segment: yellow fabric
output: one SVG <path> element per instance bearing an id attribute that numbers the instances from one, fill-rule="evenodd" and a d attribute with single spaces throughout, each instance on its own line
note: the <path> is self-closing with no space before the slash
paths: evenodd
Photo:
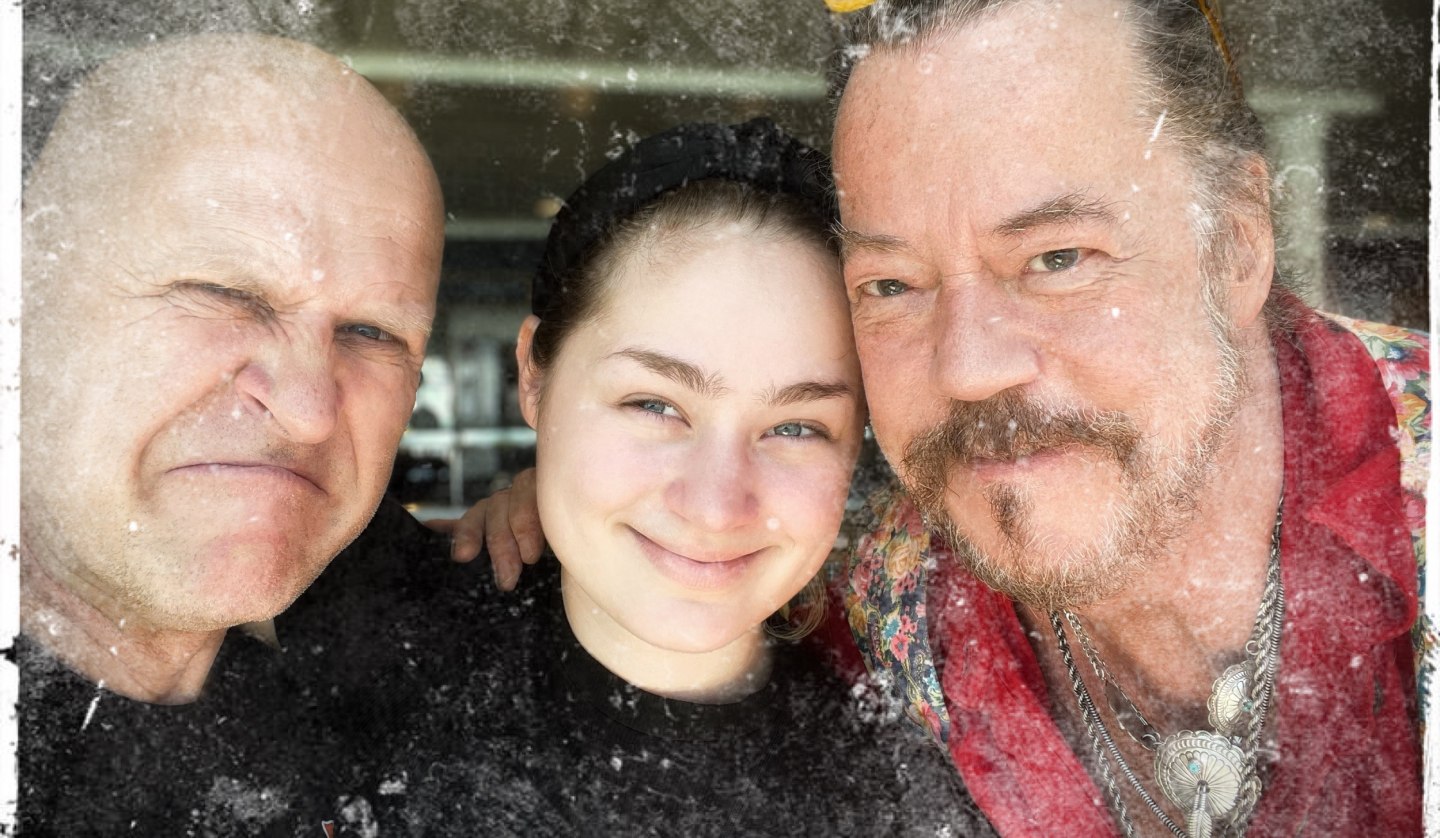
<path id="1" fill-rule="evenodd" d="M 873 4 L 876 0 L 825 0 L 825 4 L 832 12 L 839 13 L 847 13 L 857 11 Z"/>

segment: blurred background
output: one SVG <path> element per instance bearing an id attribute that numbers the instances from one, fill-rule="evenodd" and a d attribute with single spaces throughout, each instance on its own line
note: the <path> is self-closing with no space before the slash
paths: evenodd
<path id="1" fill-rule="evenodd" d="M 508 484 L 514 472 L 533 463 L 533 434 L 518 415 L 513 340 L 528 307 L 528 280 L 559 202 L 590 172 L 637 138 L 684 121 L 734 122 L 768 114 L 805 141 L 827 148 L 829 111 L 821 69 L 835 37 L 822 0 L 734 0 L 725 3 L 637 0 L 29 0 L 24 5 L 24 158 L 27 171 L 70 88 L 90 69 L 116 51 L 187 32 L 262 31 L 305 40 L 343 57 L 373 82 L 409 119 L 430 153 L 445 193 L 449 221 L 439 311 L 413 418 L 398 457 L 391 492 L 424 515 L 448 514 Z M 1308 279 L 1310 301 L 1335 312 L 1422 328 L 1427 322 L 1429 8 L 1416 0 L 1225 0 L 1219 5 L 1248 96 L 1267 125 L 1284 234 L 1281 262 Z"/>

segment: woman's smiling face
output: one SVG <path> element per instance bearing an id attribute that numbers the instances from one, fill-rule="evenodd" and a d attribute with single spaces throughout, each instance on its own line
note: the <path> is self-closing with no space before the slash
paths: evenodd
<path id="1" fill-rule="evenodd" d="M 755 231 L 751 225 L 711 224 L 682 238 L 665 237 L 628 255 L 608 282 L 600 310 L 570 333 L 550 368 L 541 373 L 526 362 L 533 318 L 521 336 L 522 401 L 527 419 L 536 428 L 539 505 L 547 539 L 564 566 L 567 606 L 573 616 L 576 603 L 644 647 L 699 654 L 723 648 L 753 630 L 811 580 L 833 547 L 864 422 L 860 375 L 836 259 L 814 243 Z"/>

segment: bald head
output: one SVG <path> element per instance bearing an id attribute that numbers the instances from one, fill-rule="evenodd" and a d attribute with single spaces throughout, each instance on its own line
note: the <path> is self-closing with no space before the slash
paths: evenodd
<path id="1" fill-rule="evenodd" d="M 85 81 L 67 103 L 27 182 L 23 201 L 24 251 L 22 541 L 29 563 L 106 615 L 163 628 L 206 630 L 273 615 L 287 605 L 364 526 L 378 503 L 413 401 L 433 313 L 443 238 L 441 194 L 427 157 L 407 124 L 373 87 L 338 60 L 308 45 L 262 36 L 209 36 L 168 42 L 114 58 Z"/>
<path id="2" fill-rule="evenodd" d="M 118 56 L 95 71 L 72 93 L 26 183 L 24 200 L 28 234 L 54 231 L 56 222 L 75 224 L 88 214 L 107 214 L 133 201 L 135 187 L 174 163 L 177 157 L 204 145 L 234 150 L 263 147 L 297 154 L 340 155 L 356 151 L 403 178 L 432 189 L 438 212 L 439 192 L 427 158 L 406 122 L 365 79 L 332 56 L 310 45 L 274 37 L 254 35 L 214 35 L 174 40 Z M 69 218 L 54 218 L 59 209 Z"/>

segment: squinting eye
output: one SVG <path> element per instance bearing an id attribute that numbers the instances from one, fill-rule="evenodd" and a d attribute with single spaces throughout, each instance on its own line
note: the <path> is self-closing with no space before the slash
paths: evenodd
<path id="1" fill-rule="evenodd" d="M 391 341 L 395 340 L 394 336 L 382 329 L 376 326 L 365 324 L 351 324 L 344 327 L 345 331 L 373 341 Z"/>
<path id="2" fill-rule="evenodd" d="M 910 287 L 897 279 L 880 279 L 864 283 L 859 287 L 862 293 L 870 296 L 885 297 L 895 296 L 903 293 Z"/>
<path id="3" fill-rule="evenodd" d="M 254 301 L 254 295 L 246 291 L 210 283 L 195 283 L 190 286 L 207 293 L 244 302 Z"/>
<path id="4" fill-rule="evenodd" d="M 1080 259 L 1081 251 L 1075 248 L 1061 250 L 1047 251 L 1033 258 L 1027 265 L 1027 269 L 1037 272 L 1053 272 L 1065 270 L 1077 264 Z"/>

